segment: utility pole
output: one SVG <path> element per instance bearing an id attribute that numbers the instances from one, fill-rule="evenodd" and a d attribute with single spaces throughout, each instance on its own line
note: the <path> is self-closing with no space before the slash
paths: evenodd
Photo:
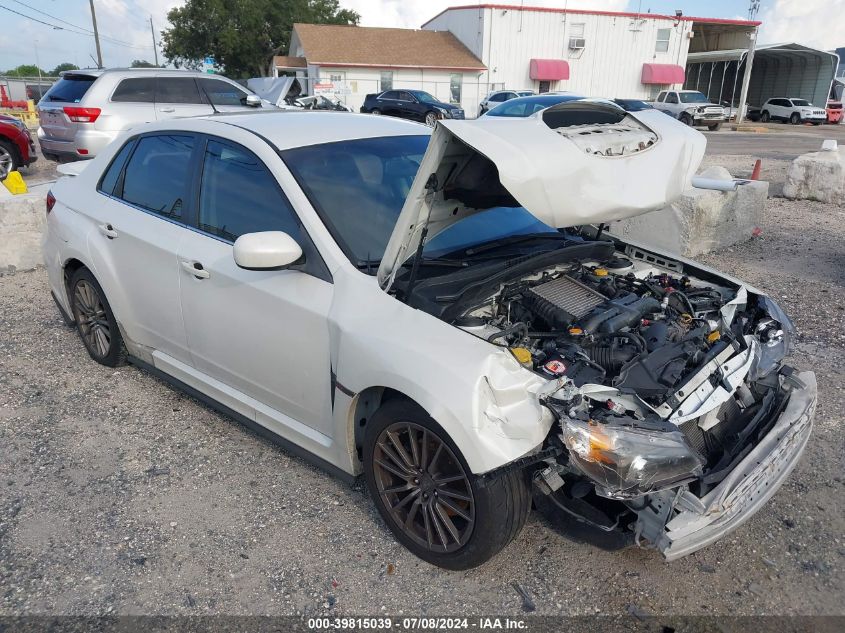
<path id="1" fill-rule="evenodd" d="M 103 69 L 103 64 L 100 43 L 98 31 L 94 4 L 93 0 L 89 0 L 96 46 L 98 68 Z"/>
<path id="2" fill-rule="evenodd" d="M 151 14 L 150 16 L 150 23 L 153 46 L 155 58 L 155 64 L 158 68 L 159 62 L 158 63 L 157 47 L 153 24 L 153 19 Z"/>

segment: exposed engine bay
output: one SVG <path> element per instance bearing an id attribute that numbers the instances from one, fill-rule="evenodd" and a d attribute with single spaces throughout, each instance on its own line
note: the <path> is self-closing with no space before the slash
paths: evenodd
<path id="1" fill-rule="evenodd" d="M 454 302 L 437 307 L 440 317 L 489 342 L 508 349 L 522 366 L 550 380 L 541 400 L 559 420 L 547 441 L 547 450 L 556 457 L 545 459 L 534 473 L 535 482 L 554 504 L 579 519 L 607 531 L 626 526 L 639 534 L 643 527 L 627 521 L 653 493 L 681 487 L 699 499 L 719 484 L 773 426 L 788 400 L 790 368 L 781 365 L 794 328 L 775 303 L 719 276 L 686 269 L 686 265 L 630 246 L 618 250 L 612 242 L 588 241 L 571 248 L 582 256 L 496 281 L 451 296 Z M 430 285 L 422 282 L 416 302 L 424 309 L 435 309 L 424 301 Z M 646 540 L 657 540 L 657 534 L 646 534 Z"/>

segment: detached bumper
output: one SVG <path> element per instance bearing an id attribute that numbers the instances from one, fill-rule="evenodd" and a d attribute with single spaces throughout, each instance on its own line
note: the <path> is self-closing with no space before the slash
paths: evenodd
<path id="1" fill-rule="evenodd" d="M 803 372 L 796 375 L 804 387 L 793 389 L 787 406 L 770 432 L 728 476 L 721 484 L 699 500 L 685 502 L 681 495 L 674 497 L 674 506 L 665 525 L 664 536 L 656 541 L 657 549 L 670 561 L 690 554 L 716 541 L 743 524 L 757 512 L 780 487 L 800 459 L 811 433 L 817 397 L 817 387 L 814 372 Z"/>

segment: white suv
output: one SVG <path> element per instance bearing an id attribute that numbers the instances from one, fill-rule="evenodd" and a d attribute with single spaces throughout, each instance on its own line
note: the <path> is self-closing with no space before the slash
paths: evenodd
<path id="1" fill-rule="evenodd" d="M 761 108 L 761 122 L 776 120 L 797 124 L 808 122 L 814 125 L 819 125 L 827 121 L 826 110 L 815 106 L 807 100 L 798 98 L 771 98 L 766 101 Z"/>
<path id="2" fill-rule="evenodd" d="M 596 225 L 661 208 L 688 188 L 706 149 L 703 135 L 652 109 L 629 114 L 612 104 L 579 100 L 552 106 L 526 119 L 442 120 L 433 128 L 389 117 L 310 111 L 182 119 L 148 124 L 124 134 L 93 160 L 60 166 L 64 174 L 48 196 L 44 252 L 52 294 L 94 360 L 110 367 L 129 360 L 348 480 L 363 474 L 378 511 L 399 541 L 424 560 L 455 570 L 479 565 L 505 547 L 524 527 L 533 501 L 623 539 L 656 548 L 671 560 L 702 548 L 747 521 L 779 487 L 799 459 L 810 435 L 816 395 L 815 377 L 782 364 L 795 330 L 777 304 L 754 288 L 687 260 L 674 259 L 603 234 Z"/>
<path id="3" fill-rule="evenodd" d="M 518 97 L 532 96 L 534 92 L 530 90 L 501 90 L 490 92 L 480 103 L 478 117 L 499 104 Z"/>
<path id="4" fill-rule="evenodd" d="M 41 99 L 37 105 L 40 121 L 37 136 L 43 155 L 49 159 L 70 158 L 74 160 L 92 158 L 121 132 L 142 123 L 181 117 L 209 115 L 215 112 L 244 110 L 266 106 L 258 96 L 225 77 L 197 72 L 156 68 L 152 69 L 67 70 Z"/>

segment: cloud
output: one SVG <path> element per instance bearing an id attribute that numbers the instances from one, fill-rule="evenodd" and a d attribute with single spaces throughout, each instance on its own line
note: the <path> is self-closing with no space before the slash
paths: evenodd
<path id="1" fill-rule="evenodd" d="M 448 7 L 471 4 L 470 0 L 429 0 L 424 2 L 405 0 L 341 0 L 341 7 L 357 10 L 362 15 L 361 26 L 376 26 L 410 28 L 419 28 L 424 23 Z M 576 9 L 590 9 L 608 11 L 625 11 L 629 0 L 531 0 L 526 5 Z M 515 6 L 518 2 L 511 0 Z"/>
<path id="2" fill-rule="evenodd" d="M 760 42 L 765 43 L 796 42 L 824 50 L 828 50 L 845 45 L 845 0 L 773 0 L 768 8 L 764 9 L 758 16 L 763 23 L 760 34 Z"/>

